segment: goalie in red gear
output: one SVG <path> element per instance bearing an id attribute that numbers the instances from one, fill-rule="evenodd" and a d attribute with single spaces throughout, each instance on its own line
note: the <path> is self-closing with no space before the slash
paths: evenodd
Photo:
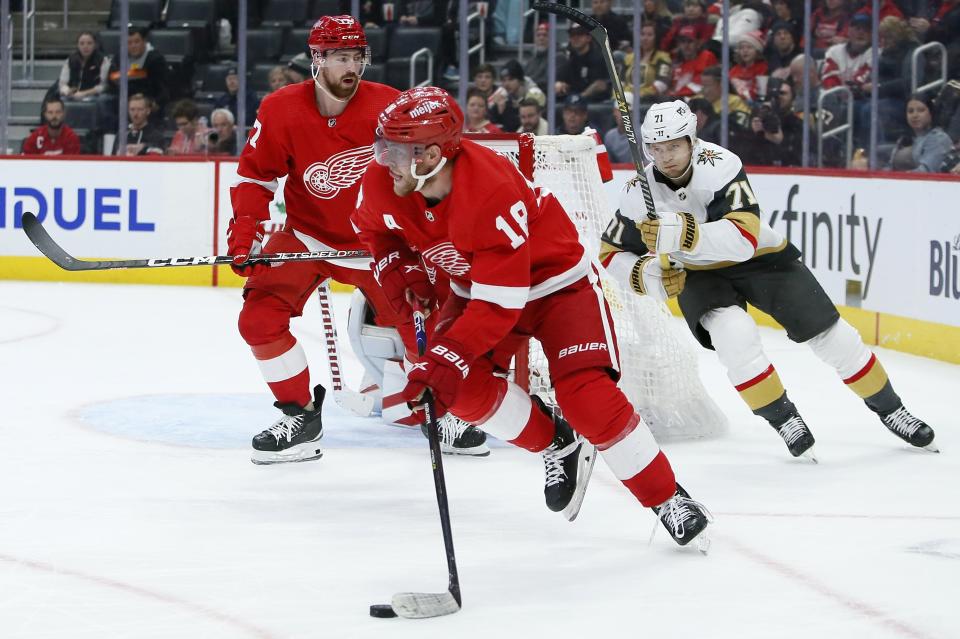
<path id="1" fill-rule="evenodd" d="M 240 159 L 237 183 L 230 189 L 234 214 L 228 230 L 229 252 L 236 257 L 233 270 L 248 278 L 244 287 L 244 304 L 238 321 L 240 333 L 250 347 L 283 415 L 277 422 L 254 438 L 252 459 L 256 464 L 316 459 L 322 454 L 318 442 L 322 434 L 320 412 L 324 391 L 319 385 L 311 398 L 309 372 L 304 351 L 290 331 L 290 318 L 301 315 L 306 301 L 321 283 L 330 278 L 359 287 L 373 308 L 378 325 L 397 326 L 409 351 L 416 352 L 409 313 L 396 314 L 396 305 L 377 284 L 368 259 L 287 263 L 273 268 L 255 261 L 262 237 L 261 223 L 269 218 L 269 207 L 281 177 L 287 176 L 283 192 L 286 209 L 285 227 L 268 238 L 266 252 L 364 249 L 349 221 L 358 196 L 361 175 L 371 158 L 378 113 L 399 93 L 389 86 L 360 80 L 371 56 L 362 26 L 352 16 L 324 16 L 315 23 L 308 40 L 312 56 L 312 79 L 283 88 L 264 99 Z"/>
<path id="2" fill-rule="evenodd" d="M 507 158 L 461 136 L 463 117 L 454 100 L 440 88 L 409 89 L 397 98 L 380 114 L 374 164 L 364 174 L 361 200 L 354 218 L 361 239 L 376 257 L 393 256 L 409 262 L 419 255 L 428 267 L 443 271 L 450 278 L 451 294 L 442 308 L 425 357 L 409 375 L 404 397 L 415 403 L 429 386 L 441 411 L 446 410 L 517 446 L 546 454 L 549 499 L 551 473 L 565 485 L 557 502 L 578 491 L 578 466 L 568 462 L 577 448 L 570 426 L 597 448 L 620 481 L 644 506 L 653 507 L 675 540 L 685 545 L 706 528 L 708 513 L 676 484 L 673 470 L 643 420 L 616 385 L 620 367 L 613 324 L 596 271 L 563 207 L 552 194 L 529 183 Z M 531 335 L 540 341 L 548 360 L 558 403 L 565 419 L 555 418 L 543 404 L 503 377 L 512 357 Z"/>

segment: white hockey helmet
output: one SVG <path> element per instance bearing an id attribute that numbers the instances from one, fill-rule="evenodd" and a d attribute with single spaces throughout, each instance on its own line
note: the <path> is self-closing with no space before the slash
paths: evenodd
<path id="1" fill-rule="evenodd" d="M 648 148 L 649 144 L 677 139 L 684 137 L 690 138 L 691 152 L 695 154 L 698 143 L 697 132 L 697 118 L 688 105 L 679 99 L 674 101 L 658 103 L 651 106 L 647 111 L 643 122 L 640 131 L 644 152 L 648 159 L 652 159 Z"/>

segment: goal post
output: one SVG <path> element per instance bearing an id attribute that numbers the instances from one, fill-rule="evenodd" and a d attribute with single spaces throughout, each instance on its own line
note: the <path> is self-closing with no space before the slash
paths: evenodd
<path id="1" fill-rule="evenodd" d="M 620 387 L 644 418 L 660 442 L 713 437 L 726 432 L 727 418 L 708 395 L 699 377 L 695 342 L 664 304 L 624 289 L 597 264 L 605 295 L 613 316 L 620 351 L 621 373 Z M 535 136 L 528 134 L 467 135 L 467 137 L 508 157 L 529 180 L 549 190 L 556 196 L 579 231 L 581 242 L 590 256 L 599 256 L 600 236 L 614 213 L 608 205 L 596 160 L 596 144 L 592 136 Z M 528 391 L 553 397 L 547 362 L 538 342 L 532 338 L 528 349 L 522 349 L 515 358 L 514 379 Z"/>

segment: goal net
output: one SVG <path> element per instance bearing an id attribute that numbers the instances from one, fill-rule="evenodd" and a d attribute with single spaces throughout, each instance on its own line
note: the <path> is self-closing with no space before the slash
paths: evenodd
<path id="1" fill-rule="evenodd" d="M 620 386 L 660 441 L 715 437 L 726 430 L 727 419 L 706 392 L 699 378 L 694 342 L 664 304 L 622 288 L 598 265 L 606 298 L 613 314 L 620 352 L 621 376 Z M 527 178 L 550 190 L 559 200 L 579 231 L 581 241 L 590 256 L 599 256 L 600 236 L 614 213 L 608 207 L 595 155 L 595 142 L 591 136 L 566 136 L 497 135 L 468 136 L 510 158 Z M 554 401 L 547 362 L 538 342 L 531 338 L 528 352 L 520 352 L 515 359 L 515 376 L 517 383 Z"/>

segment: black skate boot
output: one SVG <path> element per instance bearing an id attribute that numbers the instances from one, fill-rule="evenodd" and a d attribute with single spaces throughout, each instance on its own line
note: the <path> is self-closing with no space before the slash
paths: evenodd
<path id="1" fill-rule="evenodd" d="M 662 504 L 652 508 L 660 521 L 674 540 L 681 546 L 685 546 L 693 540 L 697 538 L 698 548 L 705 555 L 709 549 L 710 539 L 704 531 L 713 520 L 712 516 L 702 504 L 690 498 L 689 494 L 677 483 L 675 495 Z M 656 525 L 650 538 L 651 543 L 656 532 Z"/>
<path id="2" fill-rule="evenodd" d="M 817 464 L 817 459 L 812 448 L 815 440 L 809 428 L 799 414 L 793 413 L 780 423 L 771 425 L 784 440 L 792 456 L 797 457 L 804 456 Z"/>
<path id="3" fill-rule="evenodd" d="M 546 504 L 551 511 L 560 512 L 569 521 L 575 520 L 579 512 L 592 471 L 596 456 L 595 446 L 574 432 L 569 423 L 545 405 L 539 397 L 535 395 L 531 397 L 540 410 L 554 419 L 555 433 L 552 442 L 542 453 L 545 469 L 545 482 L 544 493 Z"/>
<path id="4" fill-rule="evenodd" d="M 307 461 L 321 458 L 323 452 L 318 443 L 323 434 L 321 415 L 321 411 L 325 390 L 320 384 L 314 388 L 314 410 L 308 411 L 294 403 L 284 404 L 275 401 L 275 407 L 283 411 L 283 416 L 271 426 L 253 438 L 251 461 L 259 465 Z"/>
<path id="5" fill-rule="evenodd" d="M 883 423 L 890 431 L 901 439 L 915 447 L 924 448 L 933 452 L 939 452 L 938 448 L 934 443 L 935 432 L 926 423 L 913 416 L 902 404 L 892 412 L 880 416 Z"/>
<path id="6" fill-rule="evenodd" d="M 438 420 L 440 447 L 442 454 L 453 455 L 480 456 L 489 456 L 490 450 L 486 443 L 486 433 L 477 427 L 457 418 L 448 413 Z M 428 437 L 426 425 L 422 425 L 421 430 L 425 437 Z"/>

